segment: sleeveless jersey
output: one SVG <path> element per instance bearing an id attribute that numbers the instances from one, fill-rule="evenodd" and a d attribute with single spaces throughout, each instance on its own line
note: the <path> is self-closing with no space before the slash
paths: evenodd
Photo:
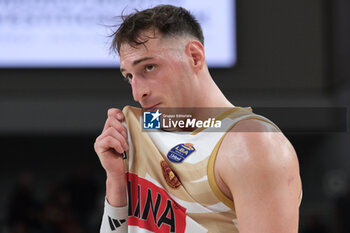
<path id="1" fill-rule="evenodd" d="M 214 163 L 220 144 L 226 133 L 237 123 L 242 120 L 255 118 L 265 121 L 277 127 L 270 121 L 264 117 L 254 114 L 250 108 L 235 107 L 215 118 L 222 121 L 221 132 L 210 132 L 213 128 L 201 128 L 191 132 L 169 132 L 158 130 L 148 132 L 142 131 L 142 109 L 127 106 L 123 110 L 125 117 L 128 131 L 129 149 L 125 163 L 127 169 L 126 176 L 128 187 L 128 232 L 150 232 L 203 233 L 238 232 L 238 225 L 233 201 L 228 198 L 219 190 L 214 177 Z"/>

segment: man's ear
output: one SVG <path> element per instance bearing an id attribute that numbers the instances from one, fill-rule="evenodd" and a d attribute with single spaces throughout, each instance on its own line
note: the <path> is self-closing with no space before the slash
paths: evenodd
<path id="1" fill-rule="evenodd" d="M 197 72 L 197 71 L 201 70 L 205 63 L 205 54 L 203 45 L 198 41 L 194 40 L 191 41 L 187 43 L 185 50 L 186 54 L 188 57 L 189 58 L 191 67 Z"/>

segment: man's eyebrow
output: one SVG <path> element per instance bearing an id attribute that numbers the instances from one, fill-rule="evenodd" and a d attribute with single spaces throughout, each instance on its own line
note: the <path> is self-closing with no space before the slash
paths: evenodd
<path id="1" fill-rule="evenodd" d="M 144 61 L 146 61 L 154 58 L 152 57 L 145 57 L 134 61 L 132 64 L 132 66 L 134 66 Z M 120 68 L 120 71 L 123 73 L 125 70 L 126 69 Z"/>

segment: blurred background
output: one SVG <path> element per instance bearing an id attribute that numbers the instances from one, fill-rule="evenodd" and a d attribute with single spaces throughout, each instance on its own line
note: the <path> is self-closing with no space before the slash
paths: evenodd
<path id="1" fill-rule="evenodd" d="M 36 14 L 18 30 L 17 24 L 21 23 L 16 6 L 23 5 L 22 1 L 12 1 L 0 0 L 0 185 L 0 232 L 69 232 L 98 232 L 103 210 L 105 174 L 93 149 L 94 141 L 102 129 L 108 107 L 121 107 L 128 104 L 134 105 L 128 84 L 123 81 L 118 67 L 109 59 L 93 60 L 93 58 L 108 55 L 107 42 L 92 49 L 73 50 L 80 44 L 84 44 L 89 34 L 77 35 L 78 30 L 68 30 L 66 36 L 73 39 L 75 44 L 67 49 L 75 54 L 59 53 L 58 58 L 41 56 L 42 51 L 49 50 L 49 55 L 61 50 L 60 41 L 55 39 L 52 51 L 43 41 L 30 41 L 25 32 L 33 29 L 31 25 L 46 12 L 44 5 L 52 6 L 57 1 L 28 1 L 35 4 Z M 210 71 L 216 82 L 234 105 L 255 107 L 263 109 L 285 107 L 299 110 L 299 115 L 292 114 L 280 123 L 277 115 L 267 116 L 283 128 L 290 129 L 302 122 L 303 109 L 333 109 L 339 106 L 343 111 L 330 117 L 313 110 L 306 116 L 314 123 L 311 130 L 289 130 L 285 132 L 297 151 L 303 185 L 303 199 L 300 209 L 300 233 L 332 232 L 337 233 L 350 232 L 350 133 L 345 121 L 349 122 L 350 88 L 350 2 L 346 0 L 315 0 L 311 1 L 297 0 L 273 1 L 246 0 L 242 1 L 222 1 L 229 10 L 224 12 L 218 1 L 210 8 L 204 3 L 208 10 L 198 16 L 205 22 L 215 23 L 209 34 L 231 39 L 221 43 L 209 38 L 211 52 L 223 44 L 228 45 L 217 53 L 228 59 L 220 61 L 220 56 L 214 55 L 220 62 L 212 61 Z M 75 6 L 93 2 L 103 4 L 117 4 L 122 10 L 128 1 L 76 1 L 69 2 Z M 67 24 L 74 19 L 55 18 L 46 15 L 45 22 Z M 94 22 L 94 18 L 78 17 L 75 22 L 80 22 L 76 27 L 89 25 L 81 22 Z M 95 8 L 88 8 L 70 12 L 71 16 L 80 12 L 91 12 Z M 172 1 L 187 6 L 191 1 Z M 110 19 L 99 11 L 99 19 Z M 65 34 L 64 27 L 58 27 L 61 36 Z M 88 43 L 100 43 L 99 39 L 93 38 Z M 109 56 L 117 65 L 118 57 Z M 341 122 L 341 128 L 333 127 L 336 122 Z M 216 24 L 215 19 L 227 20 Z M 164 1 L 148 1 L 153 4 Z M 49 24 L 43 24 L 36 30 L 42 32 L 39 28 Z M 127 3 L 138 4 L 137 0 Z M 64 13 L 68 9 L 59 9 Z"/>

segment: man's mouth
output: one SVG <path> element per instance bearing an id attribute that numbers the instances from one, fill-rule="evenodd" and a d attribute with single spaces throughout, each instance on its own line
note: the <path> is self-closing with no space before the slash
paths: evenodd
<path id="1" fill-rule="evenodd" d="M 144 108 L 144 111 L 154 111 L 158 109 L 160 105 L 160 103 L 154 105 L 153 106 L 147 107 Z"/>

